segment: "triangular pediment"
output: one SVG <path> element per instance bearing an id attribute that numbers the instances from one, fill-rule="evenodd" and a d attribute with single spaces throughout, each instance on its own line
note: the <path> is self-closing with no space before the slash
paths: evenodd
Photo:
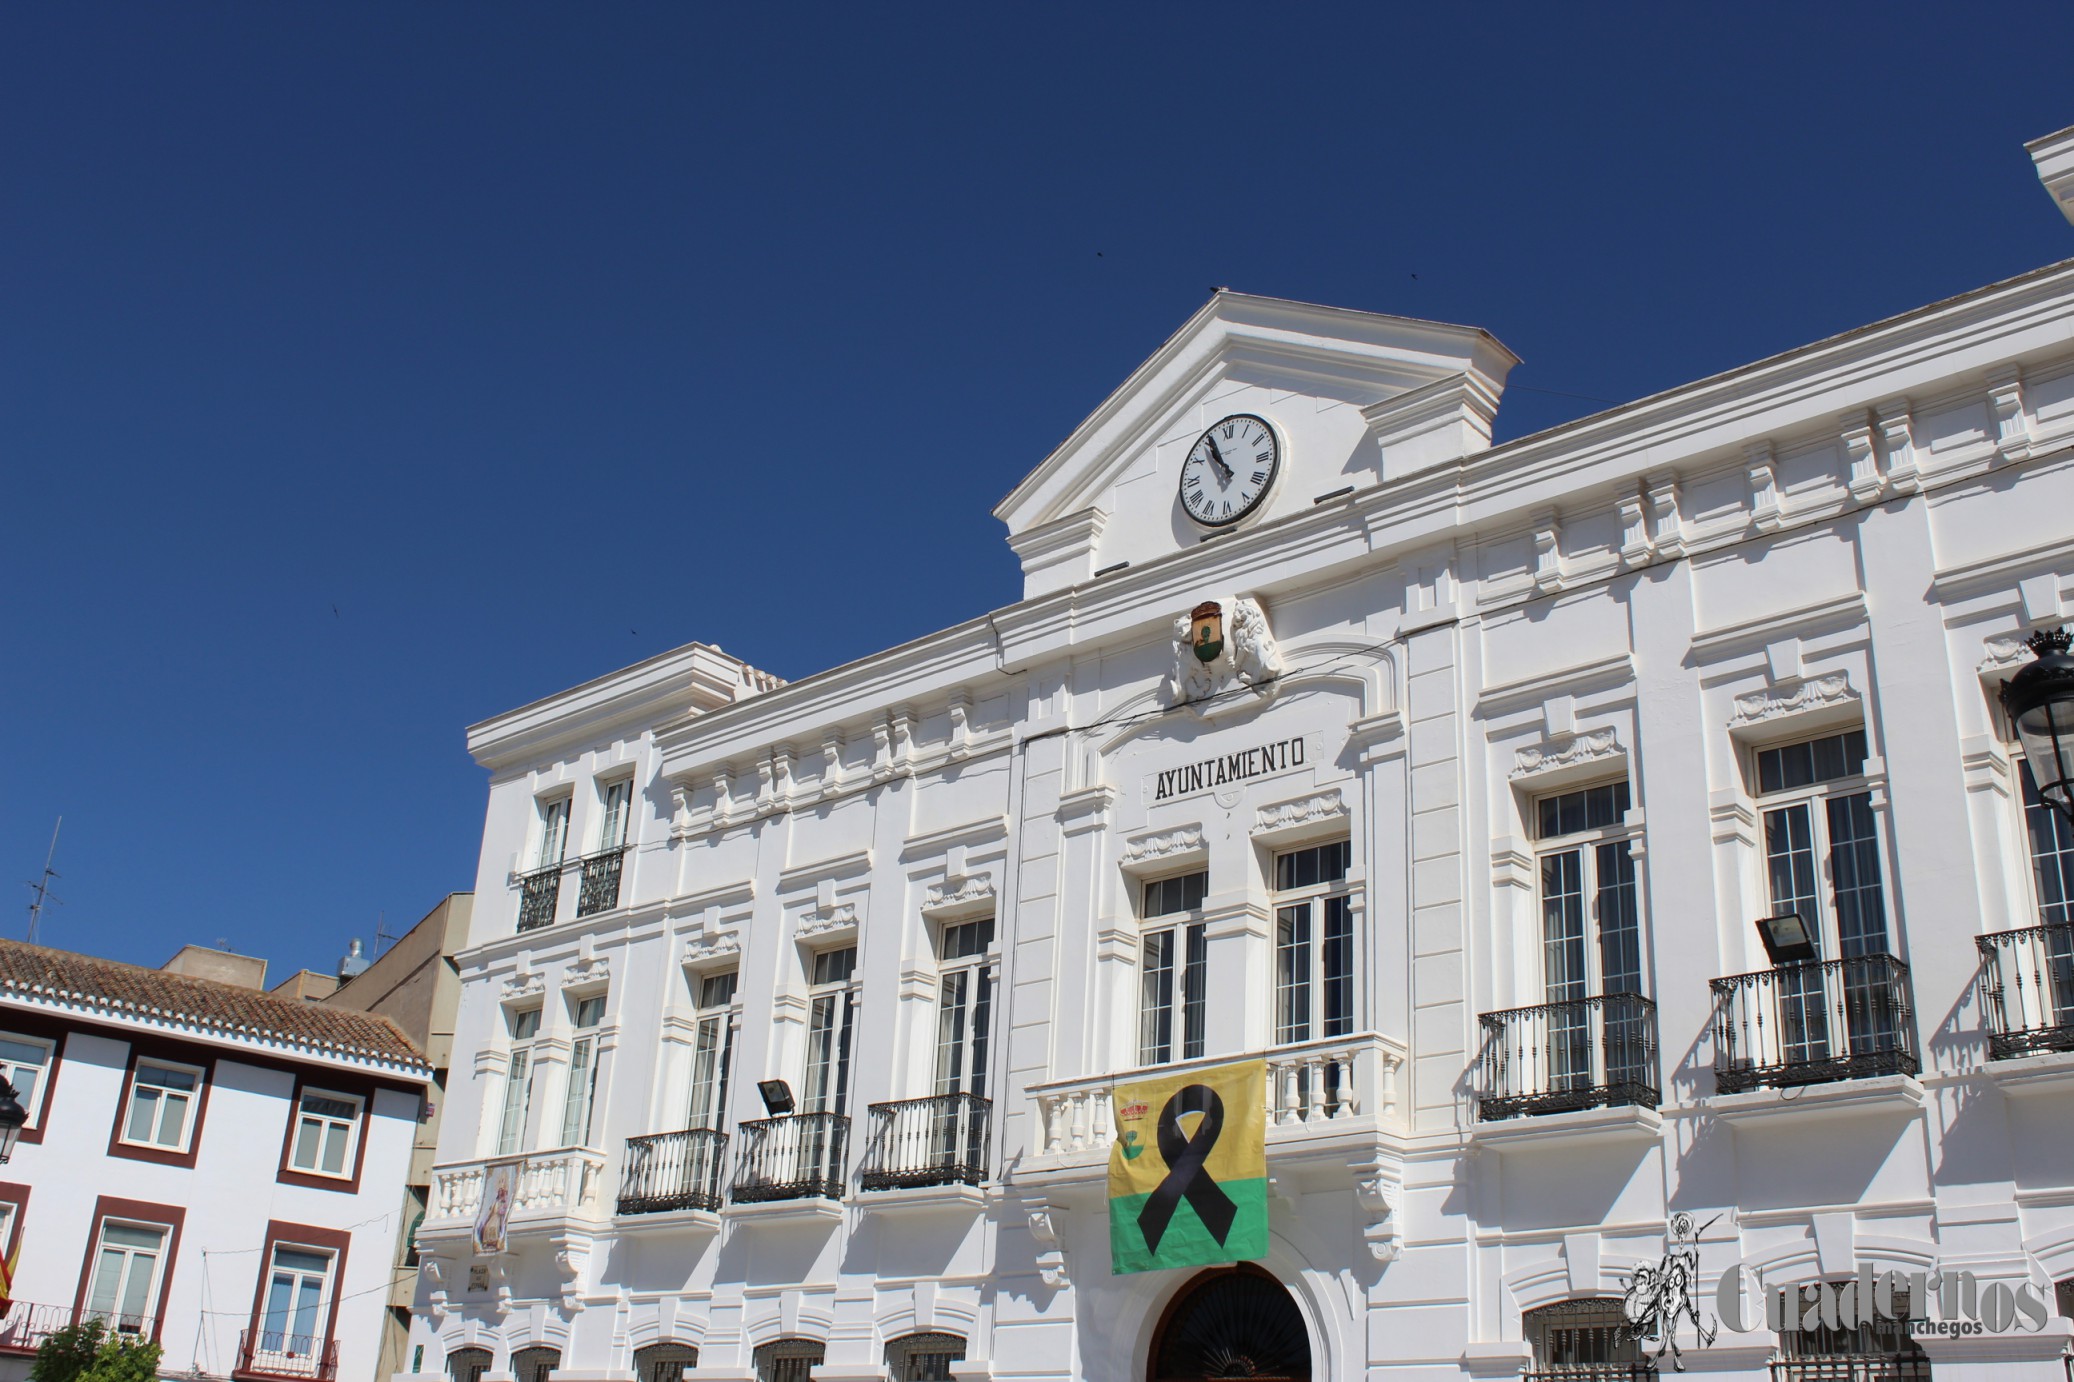
<path id="1" fill-rule="evenodd" d="M 1119 387 L 995 509 L 1024 565 L 1027 597 L 1063 588 L 1123 562 L 1137 564 L 1193 546 L 1214 530 L 1192 518 L 1180 501 L 1184 459 L 1207 428 L 1232 414 L 1267 419 L 1278 439 L 1278 461 L 1264 497 L 1231 526 L 1252 527 L 1311 507 L 1320 495 L 1373 485 L 1488 445 L 1490 417 L 1516 356 L 1480 329 L 1219 291 Z"/>

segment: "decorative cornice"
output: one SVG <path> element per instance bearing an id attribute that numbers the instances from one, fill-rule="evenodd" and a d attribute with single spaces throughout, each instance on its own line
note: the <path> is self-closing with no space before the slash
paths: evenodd
<path id="1" fill-rule="evenodd" d="M 1200 826 L 1192 825 L 1162 832 L 1140 836 L 1127 841 L 1122 852 L 1122 861 L 1126 866 L 1153 861 L 1175 855 L 1200 851 L 1205 848 L 1205 839 Z"/>
<path id="2" fill-rule="evenodd" d="M 1857 702 L 1861 698 L 1849 686 L 1846 674 L 1839 672 L 1802 682 L 1790 691 L 1780 688 L 1768 688 L 1739 695 L 1735 698 L 1735 711 L 1730 722 L 1731 728 L 1763 722 L 1786 716 Z"/>
<path id="3" fill-rule="evenodd" d="M 504 982 L 500 990 L 500 1000 L 507 1003 L 544 993 L 545 975 L 538 970 L 527 973 L 515 974 Z"/>
<path id="4" fill-rule="evenodd" d="M 854 904 L 845 903 L 823 910 L 806 913 L 795 928 L 795 939 L 806 940 L 844 931 L 854 931 L 858 924 L 858 913 Z"/>
<path id="5" fill-rule="evenodd" d="M 572 962 L 563 971 L 560 983 L 563 988 L 608 981 L 610 976 L 610 957 L 606 955 L 592 955 L 592 956 Z"/>
<path id="6" fill-rule="evenodd" d="M 739 932 L 728 932 L 687 942 L 683 954 L 682 963 L 688 967 L 706 966 L 740 956 L 741 950 Z"/>
<path id="7" fill-rule="evenodd" d="M 1348 816 L 1348 810 L 1338 788 L 1304 798 L 1265 806 L 1257 810 L 1252 834 L 1297 828 L 1323 821 Z"/>
<path id="8" fill-rule="evenodd" d="M 980 873 L 960 878 L 945 878 L 943 882 L 927 890 L 921 908 L 927 914 L 961 909 L 992 900 L 996 895 L 991 875 Z"/>
<path id="9" fill-rule="evenodd" d="M 1538 745 L 1517 750 L 1510 778 L 1517 779 L 1623 755 L 1625 751 L 1619 743 L 1615 729 L 1603 728 L 1544 742 Z"/>

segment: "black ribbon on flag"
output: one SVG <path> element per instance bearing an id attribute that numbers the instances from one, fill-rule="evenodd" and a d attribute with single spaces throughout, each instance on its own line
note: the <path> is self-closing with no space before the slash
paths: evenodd
<path id="1" fill-rule="evenodd" d="M 1181 1201 L 1185 1198 L 1199 1219 L 1221 1245 L 1225 1240 L 1238 1213 L 1236 1205 L 1203 1167 L 1221 1132 L 1224 1110 L 1220 1096 L 1210 1086 L 1195 1084 L 1183 1087 L 1168 1099 L 1157 1120 L 1156 1144 L 1169 1171 L 1144 1204 L 1138 1222 L 1149 1251 L 1156 1251 Z M 1201 1119 L 1192 1135 L 1184 1136 L 1179 1120 L 1189 1113 L 1200 1113 Z"/>

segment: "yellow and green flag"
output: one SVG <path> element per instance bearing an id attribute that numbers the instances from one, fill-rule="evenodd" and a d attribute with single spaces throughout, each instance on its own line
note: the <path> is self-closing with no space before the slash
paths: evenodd
<path id="1" fill-rule="evenodd" d="M 1264 1258 L 1269 1250 L 1265 1148 L 1265 1062 L 1255 1060 L 1119 1085 L 1113 1092 L 1117 1137 L 1107 1170 L 1113 1271 L 1118 1274 Z"/>

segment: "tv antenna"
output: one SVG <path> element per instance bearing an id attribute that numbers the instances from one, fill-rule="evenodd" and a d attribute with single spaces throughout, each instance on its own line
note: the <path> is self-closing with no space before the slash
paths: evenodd
<path id="1" fill-rule="evenodd" d="M 394 942 L 398 937 L 386 932 L 385 909 L 378 910 L 378 920 L 375 936 L 375 955 L 379 956 L 385 948 Z"/>
<path id="2" fill-rule="evenodd" d="M 62 905 L 63 900 L 50 894 L 49 887 L 51 880 L 60 876 L 53 868 L 55 848 L 62 823 L 61 814 L 57 819 L 46 860 L 46 864 L 39 879 L 27 885 L 33 889 L 34 897 L 29 907 L 29 921 L 26 939 L 31 943 L 35 942 L 41 914 L 46 904 Z"/>

